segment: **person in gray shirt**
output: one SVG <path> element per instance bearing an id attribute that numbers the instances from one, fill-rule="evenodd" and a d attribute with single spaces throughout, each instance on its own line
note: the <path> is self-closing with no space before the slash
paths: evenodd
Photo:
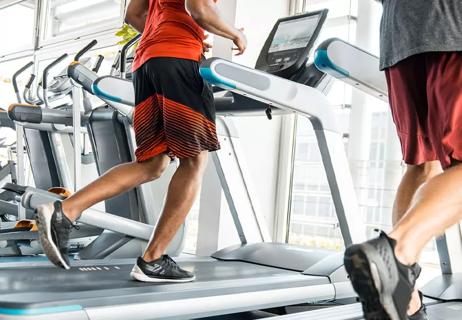
<path id="1" fill-rule="evenodd" d="M 386 73 L 391 108 L 407 169 L 399 187 L 393 210 L 394 229 L 389 233 L 382 232 L 378 238 L 346 248 L 345 265 L 353 285 L 361 300 L 366 319 L 390 319 L 394 320 L 409 319 L 428 319 L 415 285 L 420 272 L 417 262 L 424 247 L 433 237 L 443 234 L 446 229 L 462 220 L 462 108 L 462 0 L 383 0 L 383 12 L 380 37 L 381 47 L 380 67 Z"/>

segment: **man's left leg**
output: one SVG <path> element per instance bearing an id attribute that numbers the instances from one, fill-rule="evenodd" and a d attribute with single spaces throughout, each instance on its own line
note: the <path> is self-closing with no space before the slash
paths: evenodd
<path id="1" fill-rule="evenodd" d="M 429 161 L 419 165 L 408 165 L 405 173 L 403 176 L 397 191 L 397 193 L 393 207 L 393 226 L 395 226 L 402 218 L 410 207 L 412 199 L 419 188 L 422 185 L 443 172 L 441 165 L 439 161 Z M 422 302 L 418 290 L 414 290 L 410 304 L 409 303 L 408 316 L 415 316 L 411 318 L 422 319 L 418 317 L 418 312 L 425 312 L 425 310 L 422 306 Z"/>
<path id="2" fill-rule="evenodd" d="M 179 160 L 180 164 L 171 181 L 168 190 L 167 197 L 164 209 L 155 231 L 143 256 L 138 259 L 137 264 L 132 271 L 131 276 L 137 280 L 147 282 L 159 282 L 163 281 L 178 282 L 194 281 L 194 275 L 186 270 L 182 270 L 172 259 L 164 254 L 166 250 L 179 228 L 184 222 L 194 203 L 201 185 L 204 171 L 206 166 L 208 155 L 208 151 L 203 151 L 198 156 Z"/>

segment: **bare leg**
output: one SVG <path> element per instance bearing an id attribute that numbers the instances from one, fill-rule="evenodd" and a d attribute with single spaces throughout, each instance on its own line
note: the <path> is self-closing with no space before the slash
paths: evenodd
<path id="1" fill-rule="evenodd" d="M 413 197 L 418 189 L 421 185 L 437 175 L 443 172 L 441 165 L 439 161 L 431 161 L 420 165 L 408 165 L 405 173 L 398 188 L 396 197 L 393 208 L 393 225 L 395 225 L 403 216 L 409 208 Z"/>
<path id="2" fill-rule="evenodd" d="M 418 261 L 420 255 L 425 245 L 434 237 L 442 234 L 449 227 L 459 222 L 462 218 L 462 183 L 462 165 L 459 164 L 430 180 L 419 189 L 414 197 L 410 208 L 389 235 L 398 241 L 395 251 L 397 258 L 404 264 L 410 265 Z"/>
<path id="3" fill-rule="evenodd" d="M 160 155 L 145 162 L 140 163 L 136 162 L 128 163 L 117 166 L 107 172 L 102 176 L 74 194 L 63 202 L 63 210 L 65 214 L 70 220 L 74 221 L 79 218 L 82 212 L 97 203 L 115 196 L 127 191 L 139 185 L 156 179 L 160 177 L 170 162 L 170 158 L 165 155 Z"/>
<path id="4" fill-rule="evenodd" d="M 162 256 L 181 225 L 185 221 L 186 217 L 193 205 L 201 184 L 204 170 L 207 162 L 208 152 L 203 152 L 195 158 L 181 159 L 179 167 L 175 173 L 170 183 L 167 195 L 166 203 L 162 214 L 152 238 L 143 257 L 144 261 L 154 261 Z"/>
<path id="5" fill-rule="evenodd" d="M 412 199 L 420 186 L 430 180 L 430 179 L 443 172 L 439 161 L 433 161 L 418 165 L 408 165 L 405 173 L 398 188 L 396 197 L 393 208 L 393 225 L 396 225 L 401 219 L 410 207 Z M 420 309 L 421 303 L 419 295 L 417 290 L 415 290 L 411 299 L 409 307 L 408 314 L 412 315 Z"/>

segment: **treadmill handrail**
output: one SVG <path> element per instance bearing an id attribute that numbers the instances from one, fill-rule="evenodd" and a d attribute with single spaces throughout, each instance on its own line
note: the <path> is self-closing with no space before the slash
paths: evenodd
<path id="1" fill-rule="evenodd" d="M 132 81 L 112 76 L 104 76 L 97 79 L 93 82 L 91 92 L 124 115 L 129 115 L 130 119 L 135 105 L 135 99 Z M 253 109 L 249 111 L 249 106 L 237 104 L 246 99 L 241 97 L 236 101 L 234 95 L 230 96 L 215 96 L 214 99 L 217 115 L 223 115 L 227 116 L 234 115 L 255 115 L 255 105 L 258 106 L 258 102 L 253 105 Z M 75 69 L 79 77 L 84 78 L 85 74 L 80 69 L 85 67 L 76 64 Z M 266 105 L 260 108 L 264 111 L 268 106 Z M 263 111 L 260 115 L 266 115 Z M 74 79 L 74 74 L 70 76 Z M 118 90 L 113 88 L 120 88 Z"/>
<path id="2" fill-rule="evenodd" d="M 251 95 L 253 99 L 259 100 L 267 103 L 271 106 L 296 112 L 309 117 L 315 128 L 340 133 L 333 111 L 330 107 L 326 97 L 316 89 L 260 71 L 219 58 L 211 58 L 203 62 L 200 67 L 200 72 L 203 78 L 211 83 L 245 95 Z"/>
<path id="3" fill-rule="evenodd" d="M 380 70 L 378 57 L 366 51 L 343 40 L 336 38 L 332 38 L 323 42 L 318 48 L 315 53 L 315 64 L 318 69 L 367 93 L 383 101 L 388 102 L 388 91 L 387 84 L 384 72 Z"/>

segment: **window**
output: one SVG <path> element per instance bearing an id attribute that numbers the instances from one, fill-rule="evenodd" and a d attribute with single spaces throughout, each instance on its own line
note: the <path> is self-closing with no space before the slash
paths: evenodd
<path id="1" fill-rule="evenodd" d="M 36 5 L 34 0 L 27 0 L 3 8 L 0 2 L 0 28 L 2 31 L 2 43 L 0 47 L 0 57 L 9 54 L 15 53 L 26 50 L 32 50 L 34 47 L 34 32 L 35 10 Z"/>
<path id="2" fill-rule="evenodd" d="M 376 236 L 374 229 L 391 230 L 392 210 L 398 184 L 405 169 L 401 161 L 401 152 L 388 106 L 359 92 L 353 92 L 351 88 L 337 80 L 328 96 L 330 102 L 335 109 L 337 119 L 344 133 L 348 135 L 351 127 L 365 125 L 364 134 L 368 136 L 366 152 L 367 159 L 354 161 L 350 159 L 355 188 L 361 212 L 365 219 L 368 237 Z M 302 116 L 297 119 L 297 129 L 290 218 L 288 233 L 288 241 L 294 244 L 340 250 L 344 247 L 324 170 L 322 165 L 317 143 L 310 122 Z M 354 44 L 356 40 L 356 16 L 358 9 L 357 0 L 307 0 L 305 10 L 312 11 L 326 8 L 330 9 L 328 19 L 320 36 L 320 41 L 332 37 L 342 38 Z M 431 242 L 425 249 L 420 261 L 424 268 L 423 282 L 427 281 L 440 272 L 435 242 Z M 370 113 L 367 122 L 351 119 L 352 109 L 347 106 L 351 104 L 353 109 L 358 106 L 358 100 L 364 107 L 364 112 Z M 345 140 L 345 148 L 349 148 L 354 141 Z M 378 46 L 372 49 L 374 53 L 378 52 Z"/>
<path id="3" fill-rule="evenodd" d="M 292 199 L 288 237 L 290 243 L 312 247 L 320 247 L 328 249 L 341 250 L 344 246 L 329 188 L 326 175 L 324 171 L 318 146 L 310 121 L 304 117 L 298 117 L 297 124 L 295 159 L 293 176 Z M 321 42 L 329 38 L 336 37 L 351 41 L 354 37 L 356 30 L 355 21 L 352 17 L 356 11 L 354 4 L 357 1 L 333 0 L 319 0 L 317 1 L 306 1 L 304 11 L 315 11 L 328 8 L 329 14 L 323 29 L 314 47 L 316 48 Z M 339 81 L 335 81 L 328 95 L 329 102 L 335 108 L 338 121 L 347 132 L 349 117 L 349 110 L 344 106 L 351 104 L 352 91 L 351 87 Z"/>
<path id="4" fill-rule="evenodd" d="M 44 20 L 43 24 L 44 34 L 41 39 L 46 41 L 51 39 L 62 38 L 67 39 L 111 29 L 116 28 L 122 25 L 125 0 L 48 0 L 45 9 Z"/>

